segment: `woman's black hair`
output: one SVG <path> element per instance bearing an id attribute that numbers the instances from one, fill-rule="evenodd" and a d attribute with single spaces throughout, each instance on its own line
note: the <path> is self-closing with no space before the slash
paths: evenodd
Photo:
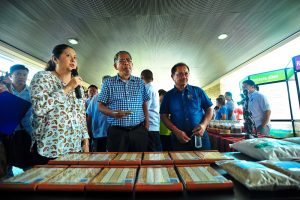
<path id="1" fill-rule="evenodd" d="M 52 51 L 52 55 L 56 58 L 58 59 L 64 50 L 68 48 L 72 48 L 72 49 L 74 48 L 70 46 L 65 44 L 58 44 L 60 45 L 56 45 Z M 47 64 L 45 70 L 46 71 L 55 71 L 56 66 L 55 62 L 51 59 L 50 59 Z"/>

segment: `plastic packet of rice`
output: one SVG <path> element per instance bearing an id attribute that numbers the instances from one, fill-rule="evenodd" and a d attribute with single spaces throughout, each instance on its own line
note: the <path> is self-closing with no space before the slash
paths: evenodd
<path id="1" fill-rule="evenodd" d="M 219 161 L 215 163 L 226 171 L 235 179 L 245 186 L 251 190 L 272 191 L 299 188 L 299 183 L 295 180 L 279 172 L 269 168 L 261 164 L 254 162 L 241 160 L 230 160 L 226 161 Z"/>

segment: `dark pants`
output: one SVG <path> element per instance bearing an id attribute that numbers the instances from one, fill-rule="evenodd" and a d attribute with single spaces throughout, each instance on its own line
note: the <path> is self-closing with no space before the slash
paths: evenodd
<path id="1" fill-rule="evenodd" d="M 133 127 L 128 127 L 110 126 L 108 129 L 107 146 L 107 150 L 110 152 L 142 152 L 147 151 L 148 145 L 148 132 L 146 128 L 141 124 Z"/>
<path id="2" fill-rule="evenodd" d="M 11 166 L 15 166 L 24 169 L 26 169 L 32 165 L 31 141 L 31 136 L 24 130 L 18 130 L 20 131 L 16 131 L 11 135 L 7 137 L 6 145 L 8 164 Z"/>
<path id="3" fill-rule="evenodd" d="M 148 145 L 148 151 L 154 152 L 161 151 L 161 144 L 159 131 L 148 131 L 148 138 L 149 136 Z"/>
<path id="4" fill-rule="evenodd" d="M 162 148 L 162 151 L 170 151 L 172 150 L 171 139 L 171 135 L 160 135 L 161 144 Z"/>
<path id="5" fill-rule="evenodd" d="M 56 159 L 54 158 L 50 158 L 42 156 L 37 152 L 37 146 L 36 142 L 33 146 L 33 153 L 32 151 L 33 155 L 32 164 L 35 165 L 43 165 L 48 163 L 48 161 Z"/>
<path id="6" fill-rule="evenodd" d="M 211 146 L 209 138 L 207 131 L 205 131 L 204 135 L 201 137 L 202 141 L 202 147 L 200 148 L 196 148 L 195 145 L 195 137 L 192 137 L 190 141 L 186 143 L 180 143 L 175 134 L 173 134 L 171 135 L 172 139 L 172 147 L 174 151 L 184 151 L 201 150 L 210 150 L 211 148 Z"/>
<path id="7" fill-rule="evenodd" d="M 95 152 L 106 152 L 107 150 L 107 137 L 101 137 L 99 138 L 94 138 L 93 141 L 93 146 L 92 151 Z"/>

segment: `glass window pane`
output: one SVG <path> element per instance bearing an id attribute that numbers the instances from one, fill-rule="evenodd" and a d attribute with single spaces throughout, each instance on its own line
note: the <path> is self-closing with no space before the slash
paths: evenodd
<path id="1" fill-rule="evenodd" d="M 292 137 L 293 135 L 293 131 L 292 122 L 271 122 L 271 126 L 270 135 L 276 137 L 280 138 L 287 137 Z"/>
<path id="2" fill-rule="evenodd" d="M 287 89 L 286 84 L 285 82 L 282 82 L 278 83 L 274 83 L 270 84 L 262 85 L 259 86 L 259 92 L 260 92 L 266 96 L 270 104 L 271 108 L 271 120 L 274 119 L 291 119 L 290 111 L 289 106 Z"/>

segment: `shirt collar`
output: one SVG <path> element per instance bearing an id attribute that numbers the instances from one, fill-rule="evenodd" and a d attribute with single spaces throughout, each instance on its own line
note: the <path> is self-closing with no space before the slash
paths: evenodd
<path id="1" fill-rule="evenodd" d="M 188 92 L 191 91 L 191 87 L 188 83 L 187 86 L 181 91 L 178 90 L 174 84 L 174 90 L 178 93 L 179 93 L 183 92 L 187 90 Z"/>
<path id="2" fill-rule="evenodd" d="M 130 81 L 135 81 L 134 76 L 130 75 L 129 79 L 127 80 Z M 118 75 L 120 74 L 117 74 L 116 79 L 120 81 L 124 82 L 124 80 L 122 80 L 120 76 Z"/>
<path id="3" fill-rule="evenodd" d="M 29 86 L 25 85 L 25 88 L 20 92 L 19 92 L 15 89 L 13 85 L 11 85 L 12 87 L 11 88 L 14 93 L 21 93 L 26 92 L 30 93 L 30 89 Z"/>

